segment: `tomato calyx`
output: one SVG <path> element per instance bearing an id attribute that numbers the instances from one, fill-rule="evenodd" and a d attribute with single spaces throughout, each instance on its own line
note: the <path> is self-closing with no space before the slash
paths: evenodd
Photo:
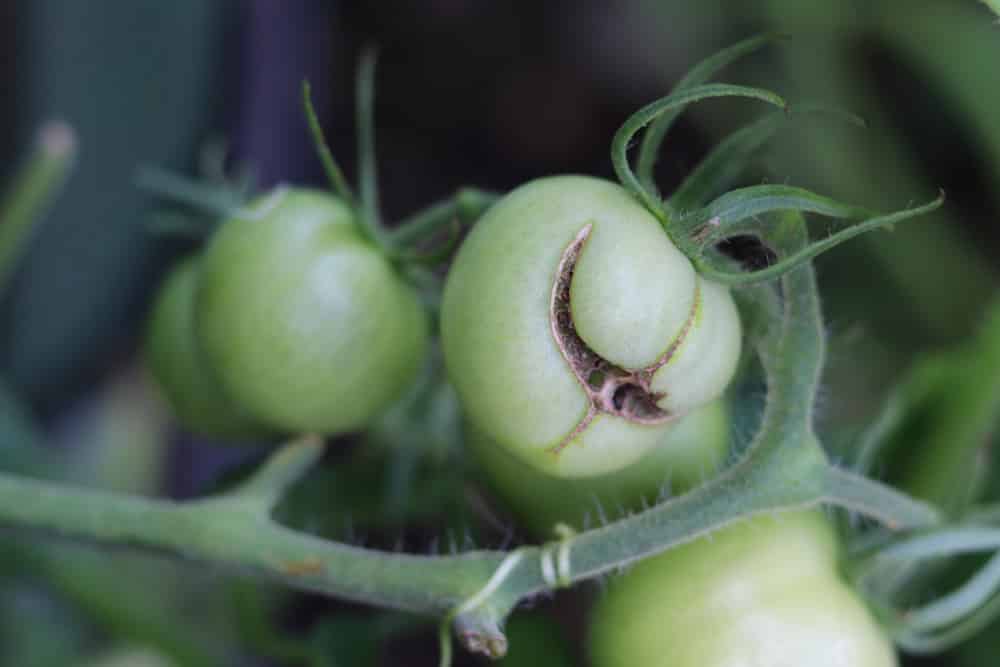
<path id="1" fill-rule="evenodd" d="M 574 323 L 571 305 L 571 286 L 577 264 L 593 228 L 593 223 L 587 223 L 565 250 L 559 262 L 550 300 L 550 327 L 557 346 L 589 400 L 587 412 L 567 435 L 548 451 L 558 454 L 601 414 L 609 414 L 634 423 L 650 425 L 662 424 L 679 416 L 660 408 L 658 403 L 666 396 L 665 392 L 654 391 L 651 386 L 654 373 L 670 361 L 691 330 L 699 312 L 701 301 L 700 288 L 696 282 L 695 294 L 691 309 L 678 334 L 661 356 L 651 364 L 637 370 L 629 371 L 603 358 L 580 337 Z"/>
<path id="2" fill-rule="evenodd" d="M 705 157 L 673 195 L 662 200 L 653 177 L 653 166 L 667 132 L 682 112 L 695 103 L 711 99 L 740 98 L 763 102 L 779 109 L 784 117 L 792 112 L 784 97 L 762 88 L 709 82 L 718 71 L 772 40 L 767 35 L 748 39 L 701 62 L 667 95 L 644 106 L 629 117 L 617 131 L 612 141 L 611 158 L 619 182 L 659 220 L 666 234 L 703 277 L 726 286 L 742 286 L 773 280 L 837 245 L 865 232 L 889 227 L 931 212 L 943 205 L 943 194 L 925 204 L 882 215 L 796 187 L 785 185 L 759 185 L 730 190 L 753 153 L 777 128 L 767 117 L 737 131 Z M 755 236 L 771 251 L 783 244 L 776 235 L 773 214 L 792 211 L 820 215 L 839 222 L 839 228 L 826 237 L 810 241 L 802 249 L 763 268 L 747 271 L 742 267 L 734 268 L 729 258 L 715 249 L 718 243 L 742 235 Z M 628 152 L 637 133 L 643 132 L 636 172 L 631 167 Z M 851 113 L 834 113 L 861 126 L 865 123 Z M 807 112 L 824 110 L 806 107 Z"/>

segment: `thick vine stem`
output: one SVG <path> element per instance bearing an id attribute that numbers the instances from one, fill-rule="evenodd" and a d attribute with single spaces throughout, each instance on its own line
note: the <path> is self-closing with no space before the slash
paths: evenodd
<path id="1" fill-rule="evenodd" d="M 442 617 L 461 632 L 468 646 L 499 656 L 505 644 L 499 626 L 515 604 L 527 597 L 614 571 L 640 559 L 693 540 L 733 522 L 754 515 L 832 503 L 872 516 L 894 529 L 916 528 L 936 522 L 935 511 L 886 487 L 830 466 L 812 430 L 812 413 L 825 347 L 814 274 L 808 263 L 781 278 L 781 293 L 770 287 L 749 288 L 742 295 L 760 336 L 757 347 L 768 381 L 768 397 L 760 431 L 739 462 L 695 490 L 630 517 L 576 535 L 566 532 L 550 544 L 523 547 L 513 552 L 479 551 L 440 557 L 388 553 L 324 540 L 285 528 L 271 519 L 270 511 L 280 494 L 315 462 L 323 448 L 318 438 L 308 436 L 281 449 L 252 477 L 229 494 L 180 503 L 87 490 L 0 474 L 0 522 L 52 531 L 71 537 L 151 548 L 281 581 L 288 586 L 388 608 Z M 783 252 L 793 252 L 806 241 L 799 215 L 786 213 L 771 236 Z"/>
<path id="2" fill-rule="evenodd" d="M 234 493 L 188 502 L 149 499 L 20 478 L 0 473 L 0 522 L 51 531 L 67 537 L 148 548 L 234 568 L 279 581 L 295 588 L 412 612 L 442 615 L 482 586 L 503 558 L 503 554 L 478 553 L 442 558 L 385 553 L 327 541 L 285 528 L 268 517 L 271 494 L 257 495 L 273 481 L 276 488 L 292 480 L 286 472 L 303 471 L 302 464 L 316 452 L 308 444 L 294 443 L 291 449 L 280 450 L 264 469 L 265 477 L 256 477 Z"/>

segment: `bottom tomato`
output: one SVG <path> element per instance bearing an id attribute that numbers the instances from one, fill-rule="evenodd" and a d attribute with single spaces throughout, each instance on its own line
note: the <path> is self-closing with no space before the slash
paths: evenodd
<path id="1" fill-rule="evenodd" d="M 650 504 L 655 503 L 659 494 L 668 484 L 672 493 L 680 493 L 713 476 L 727 456 L 729 431 L 727 408 L 722 400 L 717 400 L 682 418 L 665 434 L 662 442 L 636 462 L 612 473 L 583 478 L 563 478 L 551 476 L 516 458 L 505 449 L 496 445 L 470 425 L 466 427 L 469 450 L 487 476 L 490 489 L 506 503 L 524 526 L 538 537 L 551 538 L 553 525 L 560 522 L 582 529 L 589 514 L 591 525 L 595 525 L 602 514 L 608 520 L 616 519 L 625 510 L 640 510 L 643 499 Z"/>
<path id="2" fill-rule="evenodd" d="M 895 667 L 897 663 L 892 646 L 862 602 L 837 575 L 838 544 L 833 531 L 821 512 L 794 512 L 746 520 L 697 541 L 643 561 L 614 581 L 592 611 L 590 649 L 594 667 Z"/>

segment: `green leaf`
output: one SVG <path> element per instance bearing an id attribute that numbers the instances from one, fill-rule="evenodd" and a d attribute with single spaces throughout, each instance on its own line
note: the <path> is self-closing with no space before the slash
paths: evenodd
<path id="1" fill-rule="evenodd" d="M 863 465 L 870 467 L 876 461 L 889 478 L 911 494 L 938 505 L 952 515 L 960 516 L 984 489 L 985 478 L 989 473 L 989 466 L 983 465 L 983 454 L 1000 419 L 1000 300 L 996 300 L 988 309 L 983 322 L 975 337 L 955 347 L 932 352 L 920 358 L 890 395 L 885 410 L 895 413 L 863 454 Z"/>

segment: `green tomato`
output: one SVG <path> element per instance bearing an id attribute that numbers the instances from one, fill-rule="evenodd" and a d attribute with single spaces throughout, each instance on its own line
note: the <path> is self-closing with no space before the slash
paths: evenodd
<path id="1" fill-rule="evenodd" d="M 350 209 L 333 196 L 313 190 L 280 188 L 252 203 L 221 226 L 206 249 L 196 304 L 196 330 L 205 357 L 216 372 L 225 391 L 257 417 L 281 430 L 335 434 L 361 429 L 401 394 L 418 370 L 427 348 L 428 319 L 415 291 L 403 281 L 379 249 L 362 237 Z"/>
<path id="2" fill-rule="evenodd" d="M 520 522 L 540 538 L 551 538 L 556 523 L 565 523 L 579 530 L 584 528 L 589 515 L 591 525 L 596 524 L 600 512 L 612 520 L 623 510 L 640 510 L 644 502 L 654 504 L 666 486 L 673 493 L 682 493 L 712 476 L 725 460 L 728 452 L 728 420 L 725 403 L 719 399 L 680 419 L 674 428 L 664 434 L 662 442 L 629 466 L 614 472 L 586 478 L 560 478 L 549 475 L 523 462 L 492 442 L 470 425 L 467 429 L 469 450 L 486 473 L 491 490 L 511 508 Z"/>
<path id="3" fill-rule="evenodd" d="M 485 214 L 463 244 L 447 277 L 442 306 L 442 340 L 449 374 L 472 424 L 491 440 L 533 466 L 559 477 L 596 476 L 626 467 L 660 442 L 674 419 L 718 397 L 732 378 L 740 352 L 740 322 L 729 291 L 698 276 L 687 258 L 673 246 L 657 219 L 619 185 L 589 177 L 562 176 L 537 180 L 512 191 Z"/>
<path id="4" fill-rule="evenodd" d="M 815 512 L 786 513 L 746 520 L 701 539 L 640 562 L 629 573 L 611 581 L 605 596 L 597 602 L 591 617 L 590 650 L 594 667 L 894 667 L 897 663 L 892 646 L 863 603 L 837 575 L 837 540 L 823 514 Z"/>
<path id="5" fill-rule="evenodd" d="M 148 325 L 145 346 L 146 360 L 175 415 L 186 428 L 204 435 L 226 439 L 245 439 L 268 436 L 269 430 L 254 420 L 226 396 L 203 358 L 196 340 L 194 325 L 194 305 L 199 272 L 199 258 L 191 257 L 179 263 L 168 275 L 155 300 Z"/>

